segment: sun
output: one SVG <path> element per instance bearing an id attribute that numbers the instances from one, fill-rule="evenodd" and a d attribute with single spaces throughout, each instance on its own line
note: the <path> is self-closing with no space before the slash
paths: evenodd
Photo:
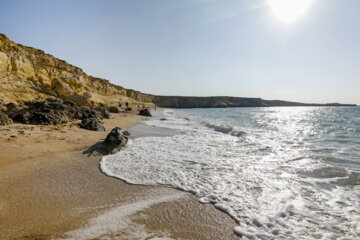
<path id="1" fill-rule="evenodd" d="M 307 11 L 313 2 L 313 0 L 268 0 L 269 5 L 271 9 L 271 13 L 279 20 L 285 23 L 289 23 L 294 21 L 305 15 Z"/>

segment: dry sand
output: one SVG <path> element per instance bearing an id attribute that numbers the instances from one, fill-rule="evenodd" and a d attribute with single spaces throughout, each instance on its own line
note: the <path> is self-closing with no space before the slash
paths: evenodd
<path id="1" fill-rule="evenodd" d="M 237 225 L 230 217 L 216 209 L 210 204 L 201 205 L 194 196 L 171 188 L 130 185 L 119 180 L 102 174 L 99 169 L 99 161 L 101 156 L 89 156 L 83 153 L 92 145 L 104 139 L 110 130 L 116 126 L 126 129 L 135 124 L 140 117 L 133 114 L 112 114 L 111 119 L 104 121 L 108 132 L 97 132 L 80 129 L 75 122 L 59 126 L 42 126 L 15 124 L 8 126 L 0 126 L 0 239 L 146 239 L 154 239 L 158 237 L 162 239 L 238 239 L 233 232 L 233 227 Z"/>

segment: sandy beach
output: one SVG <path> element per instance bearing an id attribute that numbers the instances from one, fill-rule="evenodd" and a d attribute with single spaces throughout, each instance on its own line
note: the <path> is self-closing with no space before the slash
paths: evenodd
<path id="1" fill-rule="evenodd" d="M 89 156 L 84 153 L 89 147 L 104 139 L 110 130 L 116 126 L 127 129 L 137 123 L 141 117 L 129 112 L 129 114 L 112 114 L 110 119 L 103 120 L 108 131 L 104 132 L 89 131 L 79 128 L 75 122 L 57 126 L 46 126 L 15 124 L 8 126 L 0 126 L 0 239 L 156 239 L 238 239 L 232 231 L 236 224 L 230 217 L 209 204 L 200 204 L 195 196 L 173 189 L 165 187 L 152 187 L 126 184 L 120 180 L 107 176 L 100 172 L 99 165 L 100 156 Z"/>

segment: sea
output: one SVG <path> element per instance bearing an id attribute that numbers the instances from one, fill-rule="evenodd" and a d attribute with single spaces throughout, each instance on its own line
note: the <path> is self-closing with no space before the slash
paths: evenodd
<path id="1" fill-rule="evenodd" d="M 268 108 L 169 109 L 152 112 L 155 117 L 141 123 L 151 126 L 175 130 L 176 134 L 165 136 L 145 136 L 132 139 L 126 147 L 116 154 L 103 157 L 100 164 L 101 170 L 107 175 L 116 177 L 132 184 L 153 185 L 164 185 L 192 193 L 197 196 L 201 204 L 210 204 L 231 216 L 238 224 L 233 231 L 244 239 L 335 239 L 360 239 L 360 107 L 272 107 Z"/>

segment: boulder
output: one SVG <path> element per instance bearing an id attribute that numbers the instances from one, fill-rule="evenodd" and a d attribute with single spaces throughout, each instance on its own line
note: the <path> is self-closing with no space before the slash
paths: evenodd
<path id="1" fill-rule="evenodd" d="M 76 92 L 67 84 L 61 80 L 56 78 L 51 81 L 51 90 L 58 96 L 68 96 L 76 94 Z"/>
<path id="2" fill-rule="evenodd" d="M 126 107 L 125 110 L 126 111 L 130 112 L 131 110 L 132 112 L 132 108 L 130 107 Z"/>
<path id="3" fill-rule="evenodd" d="M 99 120 L 103 120 L 102 114 L 99 112 L 93 109 L 91 109 L 87 107 L 82 107 L 78 110 L 76 118 L 79 119 L 94 118 Z"/>
<path id="4" fill-rule="evenodd" d="M 127 144 L 128 140 L 128 136 L 131 135 L 126 131 L 125 131 L 118 127 L 116 127 L 111 130 L 111 131 L 107 136 L 104 142 L 103 143 L 103 147 L 106 149 L 108 154 L 112 154 L 117 152 L 123 147 Z"/>
<path id="5" fill-rule="evenodd" d="M 117 107 L 113 106 L 110 106 L 109 108 L 109 112 L 112 113 L 120 113 L 120 111 Z"/>
<path id="6" fill-rule="evenodd" d="M 73 102 L 78 106 L 84 106 L 89 105 L 89 103 L 88 99 L 89 99 L 88 95 L 84 95 L 74 94 L 72 95 L 68 95 L 60 96 L 58 97 L 64 101 L 64 102 L 68 102 L 69 101 Z"/>
<path id="7" fill-rule="evenodd" d="M 11 119 L 5 114 L 4 113 L 0 113 L 0 125 L 9 125 L 13 123 L 12 119 Z"/>
<path id="8" fill-rule="evenodd" d="M 142 109 L 139 111 L 139 115 L 144 116 L 152 117 L 150 116 L 152 116 L 149 110 L 147 109 Z"/>
<path id="9" fill-rule="evenodd" d="M 84 118 L 81 122 L 80 127 L 88 130 L 99 131 L 106 131 L 106 129 L 102 121 L 99 120 L 95 118 Z"/>
<path id="10" fill-rule="evenodd" d="M 103 118 L 109 119 L 110 117 L 109 109 L 107 105 L 105 104 L 99 104 L 97 108 L 95 109 L 100 112 Z"/>

